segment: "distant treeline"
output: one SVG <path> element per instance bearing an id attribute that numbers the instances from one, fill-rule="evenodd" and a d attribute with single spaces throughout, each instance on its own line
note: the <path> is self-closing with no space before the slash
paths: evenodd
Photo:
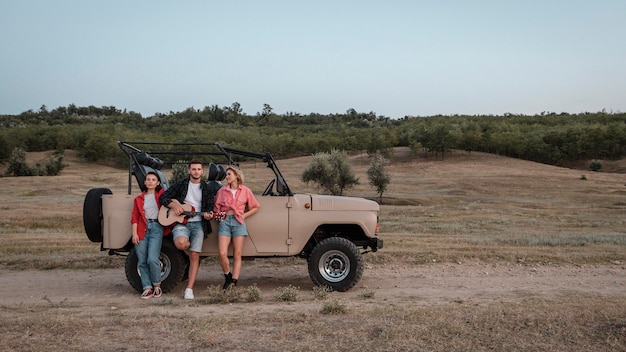
<path id="1" fill-rule="evenodd" d="M 465 116 L 461 115 L 417 117 L 407 116 L 401 119 L 393 119 L 370 112 L 362 113 L 351 109 L 341 114 L 275 114 L 267 103 L 262 111 L 252 115 L 245 114 L 237 102 L 230 106 L 221 107 L 214 105 L 199 109 L 189 108 L 180 112 L 159 113 L 154 116 L 145 118 L 138 113 L 110 107 L 79 107 L 72 105 L 49 110 L 44 105 L 37 111 L 30 110 L 17 115 L 0 115 L 0 161 L 6 161 L 15 147 L 30 151 L 74 149 L 88 161 L 122 161 L 124 156 L 117 148 L 115 141 L 216 142 L 231 147 L 261 152 L 270 151 L 278 158 L 306 155 L 336 149 L 348 151 L 387 152 L 393 147 L 406 146 L 416 151 L 425 151 L 443 157 L 450 150 L 480 151 L 556 165 L 578 160 L 613 160 L 621 158 L 626 154 L 626 114 L 604 112 L 569 114 L 544 113 L 534 116 L 507 114 L 502 116 L 486 115 Z"/>

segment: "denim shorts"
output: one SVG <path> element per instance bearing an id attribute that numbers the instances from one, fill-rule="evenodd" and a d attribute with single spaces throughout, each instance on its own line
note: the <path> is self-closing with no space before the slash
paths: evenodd
<path id="1" fill-rule="evenodd" d="M 241 224 L 237 221 L 234 215 L 227 215 L 226 218 L 219 223 L 218 236 L 238 237 L 241 236 L 248 236 L 247 228 L 245 223 Z"/>
<path id="2" fill-rule="evenodd" d="M 180 236 L 185 236 L 190 242 L 189 251 L 196 252 L 201 252 L 203 243 L 204 235 L 203 229 L 201 221 L 195 221 L 193 222 L 188 222 L 185 225 L 181 224 L 177 224 L 172 231 L 174 240 Z"/>

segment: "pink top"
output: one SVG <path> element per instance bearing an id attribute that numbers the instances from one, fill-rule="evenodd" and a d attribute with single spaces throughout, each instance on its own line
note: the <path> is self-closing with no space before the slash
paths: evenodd
<path id="1" fill-rule="evenodd" d="M 260 203 L 256 199 L 250 188 L 240 184 L 234 197 L 233 196 L 229 185 L 225 185 L 217 191 L 214 207 L 214 212 L 227 212 L 230 210 L 234 211 L 236 220 L 240 223 L 244 223 L 243 214 L 247 205 L 248 209 L 252 209 L 260 207 Z"/>

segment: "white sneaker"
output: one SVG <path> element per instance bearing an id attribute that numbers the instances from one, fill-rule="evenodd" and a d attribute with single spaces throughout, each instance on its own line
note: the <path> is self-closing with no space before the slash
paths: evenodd
<path id="1" fill-rule="evenodd" d="M 195 299 L 194 298 L 193 290 L 190 288 L 186 288 L 184 292 L 184 299 L 191 300 Z"/>

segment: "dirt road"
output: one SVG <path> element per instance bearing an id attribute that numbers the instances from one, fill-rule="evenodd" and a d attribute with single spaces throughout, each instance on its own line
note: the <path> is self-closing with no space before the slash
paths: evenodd
<path id="1" fill-rule="evenodd" d="M 361 281 L 352 290 L 339 294 L 343 300 L 350 301 L 365 292 L 373 293 L 376 299 L 390 304 L 410 301 L 414 304 L 431 305 L 459 302 L 481 303 L 498 301 L 511 302 L 525 299 L 530 295 L 555 296 L 565 293 L 602 294 L 623 294 L 626 290 L 626 264 L 619 262 L 607 265 L 554 265 L 544 266 L 480 264 L 472 263 L 437 263 L 410 268 L 390 265 L 367 266 Z M 97 270 L 0 271 L 0 294 L 3 306 L 28 305 L 49 302 L 56 303 L 60 302 L 94 306 L 117 304 L 135 304 L 139 302 L 139 294 L 132 289 L 126 280 L 123 269 Z M 311 299 L 312 284 L 308 276 L 305 263 L 286 266 L 269 265 L 262 260 L 246 262 L 241 279 L 242 287 L 255 283 L 261 290 L 263 297 L 271 297 L 275 289 L 289 285 L 299 287 L 303 297 L 302 304 Z M 201 299 L 207 286 L 221 285 L 222 281 L 217 265 L 203 265 L 196 286 L 196 297 Z M 182 301 L 183 282 L 162 297 Z"/>

